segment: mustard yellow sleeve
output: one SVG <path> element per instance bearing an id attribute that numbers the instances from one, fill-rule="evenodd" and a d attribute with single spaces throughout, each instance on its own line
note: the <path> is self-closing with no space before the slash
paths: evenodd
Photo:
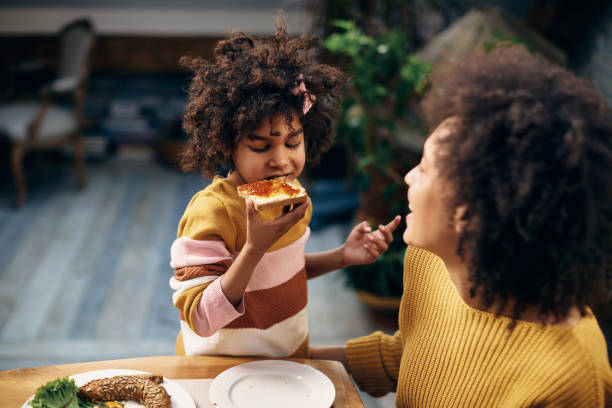
<path id="1" fill-rule="evenodd" d="M 367 336 L 350 340 L 346 344 L 346 357 L 350 372 L 360 389 L 375 397 L 379 397 L 396 390 L 403 347 L 400 331 L 396 332 L 393 336 L 377 331 Z"/>
<path id="2" fill-rule="evenodd" d="M 170 282 L 170 286 L 174 291 L 172 298 L 174 306 L 180 311 L 180 318 L 187 323 L 195 333 L 201 333 L 204 326 L 201 312 L 199 306 L 203 297 L 204 290 L 223 274 L 231 263 L 231 255 L 235 247 L 236 238 L 234 225 L 223 202 L 213 194 L 204 190 L 196 194 L 188 205 L 179 223 L 177 238 L 171 247 L 171 264 L 176 271 Z M 209 323 L 210 317 L 205 323 Z"/>
<path id="3" fill-rule="evenodd" d="M 187 207 L 179 223 L 177 237 L 187 237 L 194 240 L 203 241 L 214 240 L 223 241 L 231 252 L 235 249 L 236 233 L 234 224 L 224 204 L 217 197 L 199 191 L 193 198 Z"/>

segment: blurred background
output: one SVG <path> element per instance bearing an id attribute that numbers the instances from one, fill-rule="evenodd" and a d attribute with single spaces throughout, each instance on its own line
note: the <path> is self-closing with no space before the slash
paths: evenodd
<path id="1" fill-rule="evenodd" d="M 263 35 L 274 32 L 274 18 L 281 9 L 290 34 L 314 33 L 322 38 L 321 58 L 348 71 L 353 78 L 347 86 L 335 144 L 319 165 L 307 169 L 303 178 L 315 206 L 307 251 L 327 250 L 342 243 L 353 224 L 366 218 L 375 225 L 407 211 L 402 175 L 418 161 L 427 131 L 417 108 L 430 70 L 443 60 L 516 42 L 592 81 L 612 105 L 612 4 L 608 1 L 486 0 L 284 0 L 262 1 L 230 0 L 176 0 L 170 5 L 162 0 L 1 0 L 0 5 L 0 299 L 0 369 L 173 353 L 179 318 L 171 302 L 169 252 L 180 217 L 191 196 L 210 182 L 198 174 L 181 173 L 175 159 L 187 137 L 180 127 L 190 76 L 177 62 L 182 55 L 210 56 L 217 41 L 236 29 Z M 374 265 L 331 274 L 309 282 L 309 320 L 312 345 L 332 345 L 377 330 L 393 332 L 401 288 L 402 234 L 396 233 L 394 246 Z M 606 335 L 612 334 L 612 309 L 605 305 L 593 305 Z M 362 395 L 367 407 L 393 407 L 393 394 L 379 400 Z"/>

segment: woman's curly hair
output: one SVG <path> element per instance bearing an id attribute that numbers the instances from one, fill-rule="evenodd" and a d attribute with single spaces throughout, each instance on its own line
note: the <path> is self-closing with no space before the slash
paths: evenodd
<path id="1" fill-rule="evenodd" d="M 342 86 L 346 78 L 344 73 L 333 67 L 317 62 L 315 52 L 321 41 L 313 36 L 290 37 L 284 24 L 279 18 L 274 36 L 255 38 L 241 32 L 234 33 L 230 38 L 219 42 L 214 51 L 214 60 L 183 57 L 180 63 L 193 71 L 194 75 L 189 91 L 189 100 L 183 120 L 183 128 L 191 137 L 181 159 L 182 168 L 187 171 L 200 171 L 209 176 L 214 176 L 218 165 L 232 166 L 231 154 L 244 131 L 254 130 L 263 118 L 271 119 L 275 113 L 284 114 L 291 129 L 292 111 L 297 114 L 303 126 L 308 159 L 313 165 L 332 144 L 334 133 L 334 123 L 339 114 Z M 300 79 L 304 80 L 307 91 L 317 99 L 305 116 L 302 109 L 304 101 L 309 95 L 303 92 L 296 95 L 292 92 Z"/>
<path id="2" fill-rule="evenodd" d="M 612 110 L 589 82 L 530 53 L 522 46 L 500 48 L 441 66 L 432 75 L 433 85 L 423 102 L 423 109 L 429 121 L 435 125 L 447 117 L 458 116 L 461 124 L 454 134 L 441 142 L 441 174 L 454 188 L 448 203 L 453 209 L 463 205 L 468 209 L 462 218 L 466 226 L 460 235 L 457 252 L 469 265 L 472 294 L 481 293 L 486 309 L 495 304 L 498 313 L 511 306 L 513 322 L 529 306 L 538 306 L 541 320 L 553 314 L 558 321 L 567 316 L 570 308 L 576 305 L 584 316 L 587 305 L 593 305 L 609 294 L 612 280 Z"/>

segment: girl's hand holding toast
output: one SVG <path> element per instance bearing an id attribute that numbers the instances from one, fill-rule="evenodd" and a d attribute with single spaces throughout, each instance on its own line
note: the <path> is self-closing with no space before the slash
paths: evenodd
<path id="1" fill-rule="evenodd" d="M 309 203 L 309 199 L 303 203 L 295 205 L 292 211 L 284 211 L 282 215 L 271 221 L 262 221 L 255 211 L 252 199 L 246 199 L 247 225 L 247 245 L 254 250 L 261 251 L 262 254 L 295 225 L 299 220 L 303 218 L 308 207 Z"/>
<path id="2" fill-rule="evenodd" d="M 393 240 L 392 232 L 400 225 L 401 217 L 398 215 L 386 225 L 379 225 L 377 230 L 373 231 L 366 220 L 355 227 L 353 229 L 347 238 L 342 250 L 344 264 L 348 266 L 353 265 L 369 264 L 375 262 L 378 257 L 388 249 L 388 246 Z"/>
<path id="3" fill-rule="evenodd" d="M 262 221 L 257 214 L 251 199 L 246 199 L 247 230 L 247 242 L 232 264 L 221 278 L 221 288 L 230 303 L 236 307 L 242 299 L 247 286 L 257 264 L 267 250 L 304 216 L 310 201 L 294 206 L 293 211 L 286 212 L 272 221 Z"/>

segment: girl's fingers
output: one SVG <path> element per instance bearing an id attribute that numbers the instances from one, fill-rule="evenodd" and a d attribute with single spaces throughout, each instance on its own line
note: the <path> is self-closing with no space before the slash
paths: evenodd
<path id="1" fill-rule="evenodd" d="M 377 234 L 378 236 L 373 235 L 375 234 L 371 234 L 368 236 L 368 240 L 371 245 L 375 245 L 382 253 L 388 249 L 388 242 L 383 238 L 382 238 L 381 234 Z"/>
<path id="2" fill-rule="evenodd" d="M 351 234 L 358 234 L 355 238 L 359 240 L 364 239 L 367 235 L 368 234 L 372 232 L 371 228 L 368 222 L 367 221 L 363 221 L 355 226 L 351 232 Z"/>
<path id="3" fill-rule="evenodd" d="M 296 205 L 292 211 L 283 214 L 278 217 L 272 222 L 276 222 L 281 225 L 286 226 L 291 226 L 295 224 L 298 220 L 302 218 L 305 214 L 309 201 L 307 200 L 306 202 Z"/>
<path id="4" fill-rule="evenodd" d="M 251 199 L 247 199 L 246 201 L 246 205 L 247 217 L 249 219 L 253 219 L 253 218 L 256 214 L 254 207 L 253 201 Z"/>
<path id="5" fill-rule="evenodd" d="M 394 219 L 387 224 L 383 226 L 384 225 L 380 225 L 378 226 L 378 230 L 382 234 L 386 243 L 389 243 L 393 241 L 393 238 L 392 233 L 399 225 L 401 221 L 401 217 L 397 215 Z"/>
<path id="6" fill-rule="evenodd" d="M 385 225 L 379 225 L 377 231 L 372 231 L 368 223 L 364 221 L 356 227 L 357 231 L 365 235 L 366 241 L 363 245 L 364 250 L 366 251 L 368 260 L 373 261 L 377 259 L 380 255 L 387 250 L 389 246 L 388 244 L 393 241 L 392 233 L 398 226 L 401 220 L 401 216 L 396 216 L 392 221 Z"/>
<path id="7" fill-rule="evenodd" d="M 381 225 L 378 226 L 378 231 L 381 235 L 380 238 L 386 242 L 390 242 L 393 240 L 392 231 L 393 230 L 388 230 L 385 226 Z"/>
<path id="8" fill-rule="evenodd" d="M 370 233 L 372 230 L 368 222 L 367 221 L 363 221 L 358 227 L 357 229 L 360 233 L 365 234 Z"/>
<path id="9" fill-rule="evenodd" d="M 377 258 L 380 254 L 381 253 L 377 248 L 377 246 L 370 242 L 363 244 L 364 249 L 367 251 L 368 255 L 369 258 L 373 260 Z"/>
<path id="10" fill-rule="evenodd" d="M 292 211 L 291 212 L 296 214 L 300 218 L 304 216 L 307 209 L 310 203 L 310 198 L 308 198 L 305 202 L 295 205 Z"/>
<path id="11" fill-rule="evenodd" d="M 388 224 L 384 226 L 383 225 L 379 225 L 377 230 L 372 233 L 368 235 L 368 240 L 373 243 L 375 243 L 382 252 L 386 251 L 388 248 L 388 244 L 393 241 L 393 237 L 392 233 L 398 226 L 401 219 L 398 215 L 397 217 Z"/>
<path id="12" fill-rule="evenodd" d="M 401 221 L 401 217 L 398 215 L 396 215 L 393 220 L 388 223 L 384 227 L 385 230 L 390 232 L 391 233 L 400 225 Z"/>

